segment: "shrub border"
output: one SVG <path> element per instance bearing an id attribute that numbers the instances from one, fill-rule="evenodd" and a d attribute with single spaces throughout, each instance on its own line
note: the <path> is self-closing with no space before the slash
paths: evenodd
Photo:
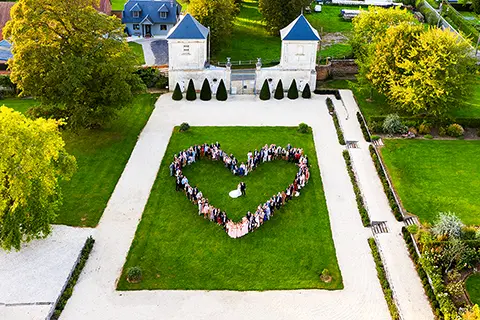
<path id="1" fill-rule="evenodd" d="M 424 289 L 426 295 L 429 301 L 435 316 L 438 318 L 442 319 L 443 317 L 440 307 L 440 305 L 435 294 L 432 286 L 430 282 L 431 281 L 427 273 L 424 269 L 420 262 L 420 256 L 417 250 L 416 245 L 412 236 L 405 226 L 402 229 L 402 234 L 407 246 L 408 251 L 417 271 Z"/>
<path id="2" fill-rule="evenodd" d="M 403 221 L 404 216 L 402 211 L 398 200 L 392 186 L 390 179 L 389 179 L 381 158 L 378 153 L 376 149 L 372 144 L 369 147 L 371 157 L 373 161 L 379 177 L 382 183 L 384 191 L 387 197 L 392 211 L 397 221 Z"/>
<path id="3" fill-rule="evenodd" d="M 343 132 L 340 125 L 333 101 L 332 102 L 331 98 L 327 97 L 326 102 L 328 109 L 331 114 L 335 126 L 338 139 L 338 140 L 341 145 L 346 145 L 344 137 Z"/>
<path id="4" fill-rule="evenodd" d="M 357 111 L 356 115 L 362 131 L 364 138 L 367 142 L 371 142 L 371 136 L 367 126 L 364 118 L 362 114 L 358 111 Z"/>
<path id="5" fill-rule="evenodd" d="M 356 175 L 353 169 L 350 154 L 348 150 L 343 150 L 343 156 L 345 160 L 347 168 L 356 198 L 357 206 L 358 210 L 360 214 L 363 226 L 366 227 L 370 226 L 371 221 L 369 217 L 368 213 L 363 196 L 359 187 Z"/>
<path id="6" fill-rule="evenodd" d="M 389 309 L 391 316 L 393 320 L 399 320 L 400 318 L 399 312 L 393 296 L 393 291 L 391 288 L 387 278 L 385 268 L 381 259 L 380 254 L 378 247 L 374 238 L 369 238 L 368 240 L 372 255 L 376 265 L 377 275 L 382 288 L 383 293 Z"/>
<path id="7" fill-rule="evenodd" d="M 86 240 L 73 269 L 69 276 L 67 281 L 60 295 L 51 310 L 51 315 L 46 319 L 59 319 L 60 316 L 67 303 L 73 292 L 74 288 L 81 273 L 84 267 L 93 248 L 95 241 L 90 235 Z"/>
<path id="8" fill-rule="evenodd" d="M 324 95 L 334 95 L 336 99 L 337 100 L 341 100 L 341 96 L 338 89 L 317 89 L 313 91 L 315 94 Z"/>

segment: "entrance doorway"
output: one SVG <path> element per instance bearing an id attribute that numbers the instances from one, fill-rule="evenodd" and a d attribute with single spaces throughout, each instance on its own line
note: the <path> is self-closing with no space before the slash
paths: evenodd
<path id="1" fill-rule="evenodd" d="M 151 37 L 151 25 L 144 25 L 145 33 L 144 31 L 144 36 L 147 37 Z"/>

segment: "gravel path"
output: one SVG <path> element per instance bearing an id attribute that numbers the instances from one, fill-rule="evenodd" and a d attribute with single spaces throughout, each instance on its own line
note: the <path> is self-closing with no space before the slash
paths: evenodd
<path id="1" fill-rule="evenodd" d="M 85 228 L 76 228 L 64 226 L 54 225 L 51 235 L 45 239 L 35 240 L 23 246 L 21 250 L 8 253 L 0 250 L 0 319 L 38 319 L 45 318 L 59 295 L 68 276 L 88 236 L 92 234 L 93 229 Z"/>
<path id="2" fill-rule="evenodd" d="M 379 283 L 367 239 L 372 233 L 361 224 L 353 192 L 342 156 L 342 148 L 338 143 L 333 123 L 325 105 L 325 96 L 314 95 L 311 100 L 300 99 L 294 102 L 284 99 L 280 101 L 273 100 L 261 102 L 254 96 L 231 96 L 227 102 L 172 101 L 170 94 L 161 96 L 146 126 L 143 131 L 108 204 L 96 231 L 96 244 L 69 302 L 62 315 L 62 319 L 244 319 L 389 319 L 389 313 Z M 310 290 L 253 292 L 213 291 L 116 291 L 115 287 L 158 170 L 172 131 L 172 127 L 185 121 L 192 125 L 206 125 L 295 126 L 304 121 L 312 126 L 326 196 L 334 242 L 345 289 L 336 291 Z M 242 117 L 238 117 L 238 110 L 242 110 Z M 204 117 L 209 113 L 216 117 Z"/>
<path id="3" fill-rule="evenodd" d="M 151 43 L 151 50 L 154 56 L 155 61 L 155 65 L 159 66 L 161 65 L 165 65 L 169 63 L 168 49 L 168 45 L 167 40 L 157 40 L 152 42 Z"/>
<path id="4" fill-rule="evenodd" d="M 401 231 L 403 224 L 398 222 L 391 211 L 388 200 L 383 190 L 382 184 L 378 176 L 369 152 L 369 144 L 365 141 L 356 116 L 358 107 L 350 90 L 340 90 L 344 104 L 339 101 L 334 101 L 341 125 L 344 131 L 346 140 L 358 141 L 359 149 L 349 149 L 353 163 L 366 204 L 372 221 L 386 221 L 389 232 L 376 235 L 377 244 L 382 253 L 382 259 L 385 265 L 390 284 L 396 297 L 399 312 L 404 320 L 415 319 L 435 319 L 433 314 L 419 277 L 409 256 Z"/>

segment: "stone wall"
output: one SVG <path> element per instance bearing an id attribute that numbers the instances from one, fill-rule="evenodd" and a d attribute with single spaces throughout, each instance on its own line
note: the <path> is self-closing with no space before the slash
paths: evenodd
<path id="1" fill-rule="evenodd" d="M 294 78 L 299 90 L 303 90 L 306 83 L 309 83 L 311 90 L 314 90 L 316 81 L 316 76 L 315 71 L 307 70 L 291 70 L 274 67 L 271 68 L 262 68 L 256 71 L 256 88 L 257 92 L 259 92 L 265 80 L 267 79 L 270 85 L 270 89 L 273 90 L 275 89 L 279 80 L 281 79 L 285 90 L 289 88 Z"/>
<path id="2" fill-rule="evenodd" d="M 231 70 L 224 68 L 216 68 L 212 67 L 210 68 L 206 68 L 202 70 L 168 70 L 169 84 L 169 90 L 173 91 L 177 83 L 180 85 L 182 92 L 186 91 L 190 79 L 192 79 L 196 90 L 199 92 L 205 79 L 208 79 L 213 93 L 215 93 L 222 78 L 228 91 L 230 87 Z"/>
<path id="3" fill-rule="evenodd" d="M 326 65 L 319 65 L 316 67 L 317 75 L 317 80 L 325 80 L 330 79 L 350 77 L 358 73 L 358 67 L 354 59 L 346 59 L 342 60 L 333 60 L 329 61 Z"/>

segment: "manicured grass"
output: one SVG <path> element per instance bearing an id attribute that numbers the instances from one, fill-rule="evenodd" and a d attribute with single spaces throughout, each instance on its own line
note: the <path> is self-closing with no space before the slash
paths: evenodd
<path id="1" fill-rule="evenodd" d="M 138 284 L 128 284 L 123 273 L 118 284 L 119 290 L 152 289 L 256 290 L 294 289 L 309 288 L 342 289 L 343 285 L 332 239 L 330 225 L 312 135 L 297 133 L 296 128 L 276 127 L 194 127 L 186 133 L 173 132 L 164 158 L 123 269 L 138 265 L 143 271 L 143 281 Z M 219 226 L 198 216 L 198 208 L 187 200 L 183 192 L 176 192 L 174 178 L 170 177 L 168 167 L 175 153 L 191 145 L 219 141 L 224 151 L 235 154 L 239 160 L 245 159 L 247 151 L 272 143 L 283 145 L 290 143 L 295 146 L 303 147 L 311 162 L 311 179 L 301 195 L 276 212 L 273 218 L 254 232 L 239 239 L 231 239 Z M 230 217 L 237 219 L 266 200 L 273 194 L 285 188 L 293 179 L 296 169 L 293 165 L 280 161 L 262 164 L 252 173 L 243 179 L 247 186 L 247 197 L 231 200 L 227 193 L 234 189 L 240 179 L 232 175 L 220 162 L 212 163 L 207 160 L 201 161 L 183 170 L 191 183 L 197 185 L 213 205 L 225 210 Z M 324 268 L 328 268 L 333 278 L 332 282 L 327 284 L 320 281 L 319 276 Z"/>
<path id="2" fill-rule="evenodd" d="M 31 107 L 36 106 L 40 103 L 33 99 L 28 99 L 10 98 L 6 98 L 8 99 L 4 99 L 0 100 L 0 105 L 4 105 L 7 107 L 12 108 L 17 111 L 24 113 Z"/>
<path id="3" fill-rule="evenodd" d="M 439 212 L 455 212 L 466 225 L 480 225 L 480 199 L 477 194 L 480 187 L 480 141 L 444 140 L 416 140 L 384 139 L 385 147 L 381 148 L 381 153 L 393 181 L 394 186 L 399 195 L 406 210 L 419 216 L 422 222 L 434 222 Z"/>
<path id="4" fill-rule="evenodd" d="M 133 53 L 137 56 L 138 60 L 141 65 L 145 64 L 144 52 L 143 51 L 142 45 L 134 42 L 128 42 L 129 47 L 132 49 Z"/>
<path id="5" fill-rule="evenodd" d="M 479 304 L 480 306 L 480 274 L 477 273 L 472 275 L 466 280 L 465 285 L 471 300 L 473 304 Z"/>
<path id="6" fill-rule="evenodd" d="M 112 8 L 112 10 L 123 10 L 124 6 L 124 4 L 128 1 L 126 0 L 111 0 Z"/>
<path id="7" fill-rule="evenodd" d="M 366 10 L 366 7 L 348 6 L 322 5 L 322 12 L 318 13 L 314 12 L 305 16 L 314 28 L 318 30 L 318 32 L 324 32 L 328 33 L 333 32 L 337 32 L 348 33 L 352 31 L 353 27 L 352 22 L 343 19 L 340 15 L 341 9 L 354 10 Z"/>
<path id="8" fill-rule="evenodd" d="M 78 168 L 72 179 L 61 184 L 64 203 L 56 220 L 57 224 L 92 227 L 96 226 L 136 143 L 138 136 L 145 125 L 152 111 L 157 95 L 144 94 L 137 96 L 131 106 L 120 111 L 118 118 L 105 128 L 101 130 L 86 130 L 74 133 L 69 131 L 63 133 L 67 151 L 76 157 Z"/>
<path id="9" fill-rule="evenodd" d="M 333 80 L 322 83 L 321 88 L 351 89 L 353 91 L 360 108 L 361 108 L 362 112 L 367 119 L 372 116 L 383 116 L 392 113 L 401 113 L 394 110 L 389 104 L 385 96 L 373 90 L 372 95 L 373 99 L 370 100 L 370 91 L 360 91 L 355 86 L 356 81 L 338 80 Z M 452 110 L 450 114 L 453 118 L 480 118 L 480 76 L 476 76 L 476 81 L 466 102 L 464 102 L 464 106 L 460 108 Z M 406 113 L 405 116 L 409 116 Z"/>
<path id="10" fill-rule="evenodd" d="M 268 62 L 272 60 L 279 61 L 281 48 L 281 41 L 279 35 L 270 35 L 265 28 L 265 24 L 262 20 L 262 16 L 258 9 L 258 1 L 254 0 L 247 0 L 242 2 L 240 12 L 234 21 L 234 26 L 232 31 L 231 38 L 227 39 L 220 49 L 212 54 L 212 60 L 225 62 L 227 57 L 230 57 L 232 61 L 247 60 L 254 60 L 261 57 L 264 62 Z"/>
<path id="11" fill-rule="evenodd" d="M 351 58 L 353 53 L 352 52 L 352 48 L 350 44 L 344 43 L 339 43 L 324 48 L 318 52 L 319 59 L 323 60 L 329 57 L 333 59 L 336 59 Z"/>

